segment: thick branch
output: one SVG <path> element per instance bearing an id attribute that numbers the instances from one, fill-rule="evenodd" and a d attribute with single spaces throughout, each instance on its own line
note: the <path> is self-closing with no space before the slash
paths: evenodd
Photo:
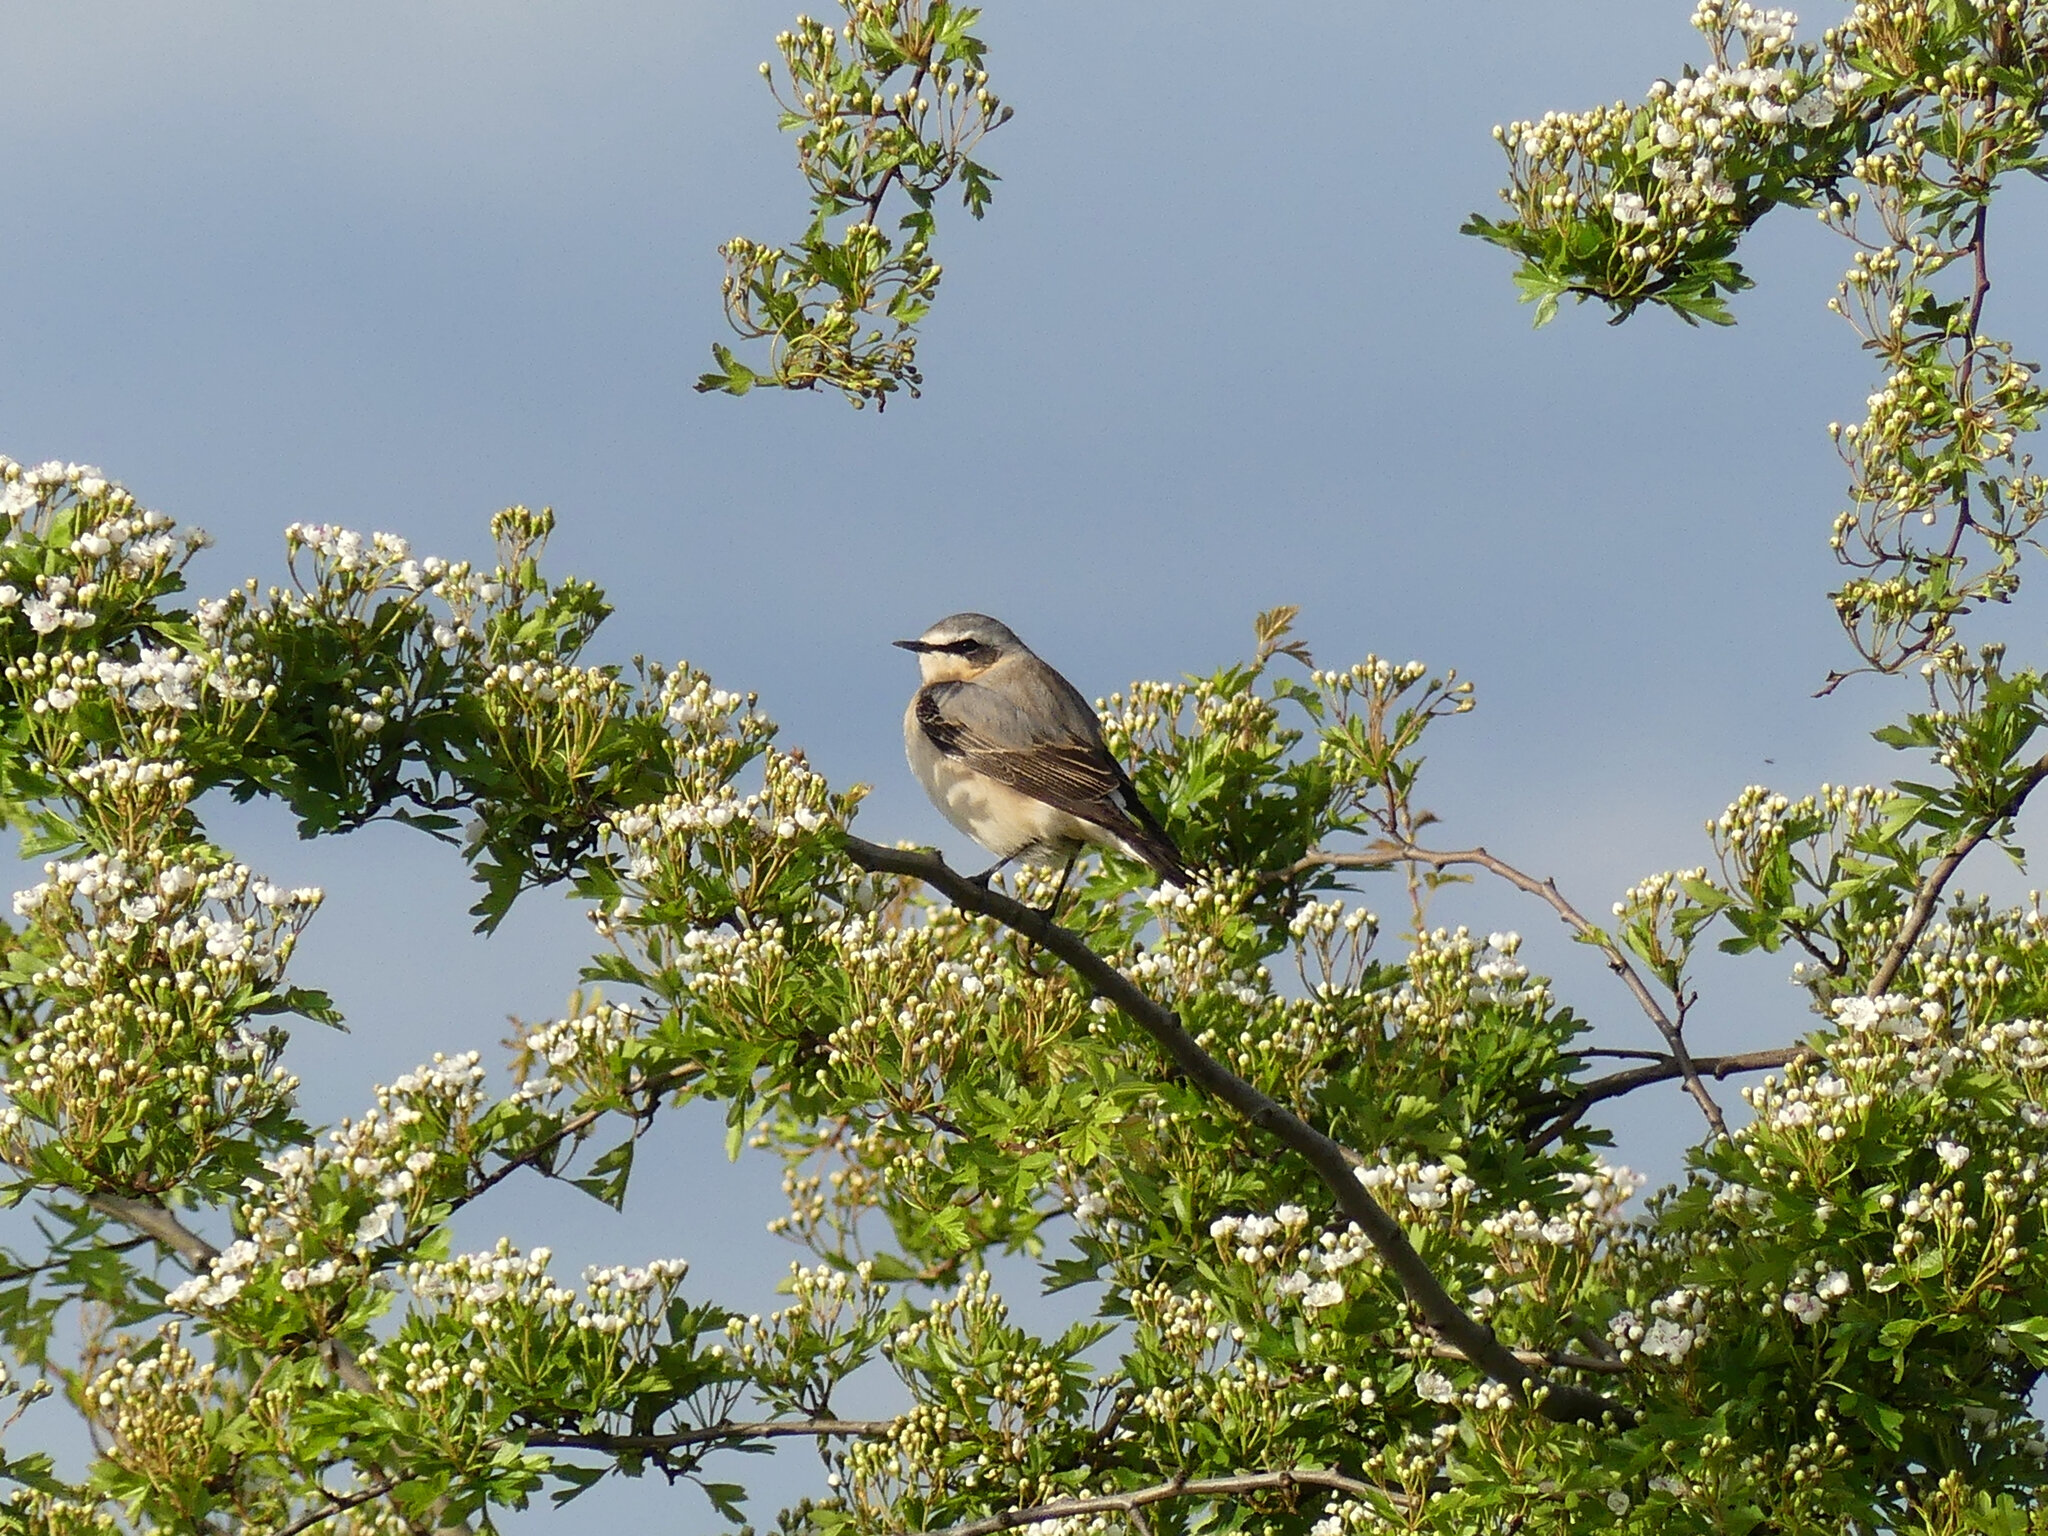
<path id="1" fill-rule="evenodd" d="M 176 1254 L 180 1260 L 195 1272 L 209 1267 L 220 1251 L 212 1244 L 182 1224 L 169 1210 L 153 1202 L 105 1193 L 86 1196 L 87 1203 L 93 1208 L 117 1220 Z"/>
<path id="2" fill-rule="evenodd" d="M 1999 826 L 2017 814 L 2031 794 L 2048 775 L 2048 755 L 2031 765 L 2004 800 L 1941 859 L 1921 882 L 1900 931 L 1884 955 L 1865 990 L 1865 996 L 1876 998 L 1888 989 L 1932 917 L 1941 892 L 1963 862 Z"/>
<path id="3" fill-rule="evenodd" d="M 1384 868 L 1397 863 L 1425 864 L 1436 869 L 1464 864 L 1479 867 L 1547 903 L 1581 940 L 1597 947 L 1666 1042 L 1688 1092 L 1699 1107 L 1715 1137 L 1725 1139 L 1729 1133 L 1721 1110 L 1703 1083 L 1685 1043 L 1682 1026 L 1662 1009 L 1647 983 L 1615 943 L 1572 906 L 1552 879 L 1540 880 L 1500 860 L 1483 848 L 1458 851 L 1430 851 L 1409 843 L 1384 840 L 1356 854 L 1314 849 L 1283 871 L 1275 872 L 1276 877 L 1288 878 L 1320 868 Z"/>
<path id="4" fill-rule="evenodd" d="M 1379 1487 L 1335 1472 L 1316 1468 L 1197 1479 L 1182 1478 L 1125 1493 L 1060 1500 L 1042 1505 L 1011 1510 L 983 1519 L 929 1532 L 924 1536 L 982 1536 L 1055 1520 L 1106 1514 L 1131 1514 L 1144 1507 L 1180 1498 L 1229 1498 L 1262 1491 L 1289 1491 L 1296 1488 L 1324 1489 L 1361 1497 L 1378 1494 L 1403 1507 L 1410 1502 L 1404 1491 Z"/>
<path id="5" fill-rule="evenodd" d="M 1481 1369 L 1549 1417 L 1561 1421 L 1597 1420 L 1606 1414 L 1627 1422 L 1633 1413 L 1598 1393 L 1569 1383 L 1543 1381 L 1453 1300 L 1410 1242 L 1400 1224 L 1355 1177 L 1356 1156 L 1214 1059 L 1189 1035 L 1174 1012 L 1154 1000 L 1072 931 L 1050 922 L 1044 914 L 961 876 L 932 851 L 887 848 L 849 835 L 844 842 L 848 856 L 859 868 L 918 879 L 963 908 L 985 915 L 1055 955 L 1155 1041 L 1190 1081 L 1306 1160 L 1335 1195 L 1338 1208 L 1363 1231 L 1432 1328 Z"/>
<path id="6" fill-rule="evenodd" d="M 1530 1145 L 1541 1147 L 1576 1123 L 1594 1104 L 1650 1085 L 1683 1077 L 1683 1068 L 1670 1056 L 1658 1056 L 1645 1066 L 1622 1070 L 1592 1081 L 1559 1102 L 1555 1116 L 1529 1135 Z M 1723 1081 L 1732 1074 L 1779 1069 L 1806 1054 L 1805 1047 L 1785 1047 L 1730 1055 L 1693 1058 L 1694 1071 Z"/>

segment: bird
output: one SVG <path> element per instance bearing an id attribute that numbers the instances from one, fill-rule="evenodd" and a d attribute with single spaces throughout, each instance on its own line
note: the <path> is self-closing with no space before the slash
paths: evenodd
<path id="1" fill-rule="evenodd" d="M 1066 862 L 1050 909 L 1056 911 L 1077 857 L 1087 845 L 1110 849 L 1144 863 L 1164 881 L 1184 887 L 1192 883 L 1186 862 L 1104 741 L 1098 717 L 1081 693 L 998 619 L 965 611 L 939 620 L 917 638 L 891 642 L 918 656 L 921 682 L 904 716 L 906 752 L 913 773 L 947 821 L 995 855 L 999 862 L 973 878 L 981 885 L 1022 855 Z"/>

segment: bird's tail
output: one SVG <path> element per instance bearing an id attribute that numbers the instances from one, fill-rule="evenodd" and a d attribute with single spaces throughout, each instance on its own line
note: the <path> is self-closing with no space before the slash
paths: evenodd
<path id="1" fill-rule="evenodd" d="M 1186 888 L 1194 883 L 1184 859 L 1171 837 L 1147 816 L 1145 824 L 1134 825 L 1122 831 L 1122 839 L 1128 852 L 1149 866 L 1164 881 Z"/>

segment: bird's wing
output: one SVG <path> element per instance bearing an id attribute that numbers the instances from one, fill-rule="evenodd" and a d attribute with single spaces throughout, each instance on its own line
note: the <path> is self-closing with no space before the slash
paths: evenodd
<path id="1" fill-rule="evenodd" d="M 916 722 L 937 749 L 990 778 L 1107 831 L 1163 877 L 1184 886 L 1191 880 L 1182 854 L 1141 799 L 1124 770 L 1105 746 L 1084 699 L 1072 694 L 1079 713 L 1063 728 L 1034 720 L 1001 693 L 971 682 L 951 681 L 927 685 L 916 698 Z"/>
<path id="2" fill-rule="evenodd" d="M 1091 740 L 1068 733 L 1051 736 L 1001 693 L 971 682 L 949 681 L 926 686 L 917 699 L 916 713 L 919 726 L 941 753 L 959 758 L 990 778 L 1084 819 L 1103 824 L 1112 806 L 1119 811 L 1129 781 L 1099 738 Z"/>

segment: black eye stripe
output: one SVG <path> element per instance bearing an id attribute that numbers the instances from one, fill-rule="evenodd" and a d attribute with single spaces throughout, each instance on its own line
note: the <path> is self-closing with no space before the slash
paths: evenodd
<path id="1" fill-rule="evenodd" d="M 934 645 L 930 649 L 965 657 L 985 648 L 980 642 L 972 639 L 963 639 Z"/>

